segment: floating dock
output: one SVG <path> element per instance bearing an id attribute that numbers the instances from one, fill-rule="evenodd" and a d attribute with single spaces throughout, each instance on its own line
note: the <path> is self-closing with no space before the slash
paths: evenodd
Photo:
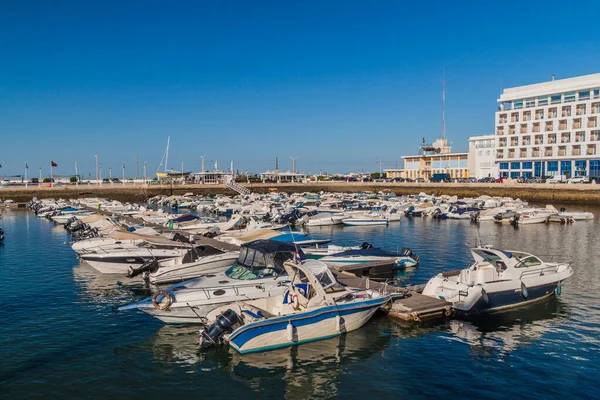
<path id="1" fill-rule="evenodd" d="M 386 293 L 394 293 L 398 296 L 393 302 L 389 310 L 389 316 L 400 319 L 404 321 L 421 322 L 427 320 L 442 319 L 452 316 L 450 303 L 444 300 L 426 296 L 418 292 L 419 287 L 405 288 L 371 280 L 367 277 L 359 277 L 347 271 L 334 271 L 337 280 L 344 285 L 364 289 L 376 289 Z"/>

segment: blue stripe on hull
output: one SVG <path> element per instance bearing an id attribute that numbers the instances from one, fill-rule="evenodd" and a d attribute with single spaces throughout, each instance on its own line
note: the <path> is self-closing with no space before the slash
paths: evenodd
<path id="1" fill-rule="evenodd" d="M 549 284 L 532 287 L 527 287 L 527 298 L 523 297 L 521 291 L 511 290 L 492 293 L 488 292 L 488 297 L 489 301 L 486 303 L 483 298 L 479 299 L 470 310 L 464 310 L 456 309 L 456 315 L 466 317 L 484 313 L 501 311 L 505 309 L 517 307 L 553 295 L 557 286 L 557 282 Z"/>
<path id="2" fill-rule="evenodd" d="M 287 315 L 253 323 L 253 326 L 242 326 L 229 337 L 229 341 L 234 344 L 236 349 L 243 347 L 248 341 L 263 334 L 277 331 L 286 330 L 288 323 L 292 323 L 296 327 L 314 324 L 327 319 L 332 319 L 339 315 L 344 316 L 364 311 L 366 309 L 377 308 L 389 301 L 386 297 L 362 302 L 362 304 L 348 304 L 355 307 L 333 306 L 329 306 L 312 312 Z M 293 345 L 298 344 L 295 342 L 291 342 L 287 345 Z M 257 351 L 261 351 L 265 349 L 257 349 Z M 318 338 L 314 340 L 319 340 L 322 338 Z"/>

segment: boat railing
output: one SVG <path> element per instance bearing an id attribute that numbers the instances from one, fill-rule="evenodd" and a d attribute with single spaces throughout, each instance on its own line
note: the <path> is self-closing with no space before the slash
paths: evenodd
<path id="1" fill-rule="evenodd" d="M 525 277 L 532 276 L 541 276 L 546 274 L 547 273 L 552 273 L 550 274 L 557 273 L 558 271 L 558 266 L 548 266 L 541 269 L 526 270 L 520 273 L 519 280 L 521 280 Z"/>

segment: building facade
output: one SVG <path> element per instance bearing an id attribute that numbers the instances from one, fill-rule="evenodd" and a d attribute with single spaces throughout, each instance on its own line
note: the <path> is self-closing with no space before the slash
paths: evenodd
<path id="1" fill-rule="evenodd" d="M 494 134 L 489 135 L 475 136 L 469 138 L 469 151 L 468 155 L 469 177 L 479 179 L 487 177 L 492 177 L 497 178 L 499 175 L 499 167 L 496 161 L 496 139 Z"/>
<path id="2" fill-rule="evenodd" d="M 500 104 L 495 116 L 496 158 L 500 175 L 511 178 L 556 175 L 598 177 L 600 173 L 600 129 L 597 122 L 600 117 L 600 74 L 588 75 L 505 89 L 498 100 Z"/>
<path id="3" fill-rule="evenodd" d="M 422 145 L 423 154 L 408 156 L 402 156 L 404 163 L 404 169 L 385 169 L 387 178 L 402 178 L 417 179 L 419 178 L 427 180 L 433 176 L 433 174 L 446 173 L 453 179 L 469 178 L 468 157 L 468 152 L 451 152 L 451 148 L 448 144 L 446 139 L 438 139 L 432 145 Z"/>

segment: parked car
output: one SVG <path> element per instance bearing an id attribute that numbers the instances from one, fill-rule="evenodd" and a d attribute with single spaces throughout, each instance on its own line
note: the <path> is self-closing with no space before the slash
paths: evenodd
<path id="1" fill-rule="evenodd" d="M 492 177 L 485 177 L 480 179 L 476 182 L 483 183 L 496 183 L 496 178 Z"/>
<path id="2" fill-rule="evenodd" d="M 412 182 L 419 183 L 425 183 L 425 179 L 423 178 L 417 178 Z"/>
<path id="3" fill-rule="evenodd" d="M 120 183 L 120 182 L 119 178 L 112 178 L 112 182 L 115 183 Z"/>
<path id="4" fill-rule="evenodd" d="M 505 179 L 508 179 L 505 177 L 500 177 L 496 179 L 495 182 L 498 183 L 503 183 Z"/>
<path id="5" fill-rule="evenodd" d="M 39 179 L 37 178 L 31 178 L 30 181 L 30 183 L 34 184 L 38 184 L 39 183 Z"/>
<path id="6" fill-rule="evenodd" d="M 565 175 L 555 175 L 551 177 L 547 179 L 546 178 L 546 183 L 564 183 L 568 180 L 567 179 Z"/>
<path id="7" fill-rule="evenodd" d="M 450 182 L 451 180 L 450 174 L 445 173 L 441 173 L 439 174 L 433 174 L 431 178 L 428 180 L 431 182 Z"/>
<path id="8" fill-rule="evenodd" d="M 589 178 L 584 176 L 579 176 L 577 177 L 572 177 L 566 180 L 568 184 L 583 183 L 587 183 L 589 182 Z"/>

